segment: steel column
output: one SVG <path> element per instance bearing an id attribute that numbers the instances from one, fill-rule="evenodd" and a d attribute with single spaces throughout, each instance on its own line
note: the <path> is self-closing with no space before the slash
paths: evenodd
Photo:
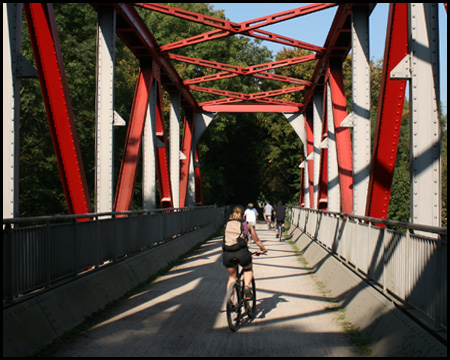
<path id="1" fill-rule="evenodd" d="M 69 213 L 79 214 L 92 212 L 92 209 L 76 132 L 61 52 L 52 5 L 44 3 L 25 3 L 24 7 L 32 46 L 36 63 L 54 147 Z"/>
<path id="2" fill-rule="evenodd" d="M 301 191 L 300 203 L 304 202 L 303 206 L 310 208 L 309 186 L 308 177 L 308 170 L 307 161 L 305 161 L 307 157 L 307 145 L 305 123 L 305 118 L 303 113 L 298 112 L 296 113 L 282 113 L 286 118 L 300 139 L 303 145 L 303 162 L 298 167 L 302 168 L 301 183 L 302 190 Z"/>
<path id="3" fill-rule="evenodd" d="M 370 170 L 371 143 L 370 100 L 369 30 L 369 15 L 367 7 L 353 7 L 352 12 L 352 93 L 353 103 L 352 107 L 353 137 L 353 213 L 357 215 L 364 215 L 366 206 L 367 192 Z"/>
<path id="4" fill-rule="evenodd" d="M 199 163 L 198 147 L 196 147 L 195 156 L 195 163 L 197 164 L 195 167 L 195 205 L 200 206 L 198 205 L 203 205 L 203 197 L 202 190 L 201 177 L 201 173 Z"/>
<path id="5" fill-rule="evenodd" d="M 156 117 L 157 83 L 154 78 L 151 85 L 151 91 L 148 104 L 143 136 L 143 146 L 142 150 L 143 162 L 143 172 L 142 187 L 143 205 L 144 209 L 152 209 L 156 208 L 156 197 L 157 189 L 156 191 L 157 163 L 155 149 L 158 141 L 155 135 L 156 133 Z"/>
<path id="6" fill-rule="evenodd" d="M 418 3 L 409 5 L 409 48 L 411 59 L 410 103 L 411 123 L 411 208 L 411 222 L 434 226 L 441 226 L 441 195 L 440 150 L 439 81 L 439 70 L 438 11 L 436 3 Z"/>
<path id="7" fill-rule="evenodd" d="M 315 93 L 313 99 L 313 165 L 313 189 L 314 193 L 313 198 L 313 208 L 318 210 L 319 184 L 320 173 L 321 157 L 321 150 L 320 150 L 322 139 L 323 113 L 323 95 L 320 93 Z"/>
<path id="8" fill-rule="evenodd" d="M 21 35 L 22 3 L 3 3 L 3 218 L 13 218 L 19 216 L 18 202 L 19 186 L 19 132 L 20 110 L 20 81 L 17 76 L 18 58 L 20 53 Z"/>
<path id="9" fill-rule="evenodd" d="M 334 120 L 330 86 L 327 82 L 327 95 L 326 99 L 327 109 L 327 123 L 328 135 L 327 139 L 328 159 L 327 166 L 328 164 L 327 172 L 328 176 L 327 201 L 327 210 L 330 211 L 339 212 L 341 208 L 340 195 L 339 178 L 337 154 L 336 143 L 335 125 Z"/>
<path id="10" fill-rule="evenodd" d="M 368 189 L 366 209 L 366 215 L 375 218 L 387 219 L 388 210 L 390 201 L 392 183 L 397 154 L 405 94 L 406 80 L 395 79 L 394 69 L 408 54 L 408 5 L 404 3 L 391 3 L 389 12 L 386 41 L 381 86 L 380 85 L 379 104 L 371 164 L 371 170 Z"/>
<path id="11" fill-rule="evenodd" d="M 96 105 L 96 161 L 95 196 L 96 212 L 112 212 L 114 174 L 113 167 L 114 161 L 113 146 L 114 94 L 115 38 L 116 17 L 115 8 L 111 7 L 99 7 L 98 12 L 97 53 L 97 74 Z"/>
<path id="12" fill-rule="evenodd" d="M 353 182 L 352 155 L 350 133 L 349 129 L 341 126 L 342 121 L 347 117 L 346 104 L 342 70 L 342 64 L 340 63 L 332 63 L 330 67 L 330 76 L 329 76 L 332 101 L 333 115 L 335 128 L 336 144 L 338 164 L 339 179 L 341 198 L 341 211 L 345 213 L 352 214 L 353 210 Z"/>
<path id="13" fill-rule="evenodd" d="M 180 104 L 181 98 L 179 93 L 171 93 L 170 96 L 170 175 L 171 185 L 173 200 L 173 207 L 176 208 L 180 207 L 180 116 L 181 118 L 180 109 Z"/>

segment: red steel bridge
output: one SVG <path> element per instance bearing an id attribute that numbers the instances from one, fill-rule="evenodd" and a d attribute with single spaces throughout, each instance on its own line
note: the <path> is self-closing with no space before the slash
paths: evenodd
<path id="1" fill-rule="evenodd" d="M 307 252 L 313 239 L 328 252 L 322 261 L 318 256 L 317 274 L 324 272 L 324 281 L 331 277 L 322 262 L 329 261 L 331 252 L 386 295 L 419 310 L 434 322 L 435 328 L 445 328 L 445 352 L 446 356 L 447 230 L 441 227 L 441 199 L 438 7 L 448 4 L 425 3 L 392 3 L 389 8 L 382 75 L 375 134 L 371 134 L 370 113 L 369 18 L 377 3 L 316 3 L 238 23 L 155 3 L 91 3 L 98 15 L 96 85 L 96 113 L 95 204 L 91 203 L 77 135 L 53 7 L 47 3 L 3 3 L 3 260 L 4 342 L 12 354 L 26 354 L 76 326 L 80 320 L 118 298 L 194 245 L 215 232 L 223 223 L 225 209 L 202 206 L 201 177 L 197 147 L 203 133 L 218 113 L 263 112 L 281 113 L 292 126 L 304 145 L 299 205 L 291 210 L 292 235 Z M 45 219 L 46 224 L 27 228 L 14 225 L 35 219 L 18 217 L 20 78 L 39 77 L 51 135 L 70 216 L 62 216 L 80 221 L 52 225 Z M 176 49 L 233 35 L 243 35 L 309 51 L 310 55 L 244 67 L 176 54 Z M 113 188 L 113 125 L 123 121 L 114 109 L 115 60 L 117 35 L 139 61 L 139 73 L 127 127 L 125 149 L 115 192 Z M 405 234 L 385 228 L 390 198 L 405 96 L 408 87 L 410 108 L 411 204 L 411 221 Z M 324 44 L 313 44 L 264 30 L 266 26 L 316 13 L 332 7 L 336 11 Z M 213 30 L 160 46 L 140 16 L 137 7 L 209 26 Z M 280 89 L 255 93 L 246 93 L 213 88 L 215 80 L 240 76 L 279 82 Z M 276 68 L 313 61 L 316 68 L 311 78 L 289 77 L 276 74 Z M 267 267 L 266 280 L 272 279 L 275 269 L 295 269 L 286 265 L 288 243 L 271 243 L 269 259 L 282 258 L 277 266 Z M 143 210 L 136 216 L 130 210 L 141 153 L 143 168 Z M 182 79 L 175 68 L 176 61 L 212 69 L 216 73 L 198 78 Z M 352 58 L 352 111 L 347 113 L 342 64 L 351 51 Z M 24 12 L 37 70 L 21 54 L 22 18 Z M 170 95 L 170 127 L 164 125 L 163 89 Z M 303 103 L 280 100 L 279 95 L 302 92 Z M 200 103 L 195 97 L 198 92 L 218 96 L 215 100 Z M 207 245 L 207 251 L 221 252 L 218 239 Z M 356 313 L 364 312 L 363 317 L 373 310 L 365 300 Z M 221 262 L 208 260 L 207 274 L 220 273 L 212 268 Z M 219 285 L 212 298 L 208 282 L 208 299 L 220 299 Z M 272 290 L 266 285 L 265 293 L 283 295 L 285 290 Z M 349 290 L 341 295 L 347 303 L 354 292 Z M 345 284 L 343 276 L 331 285 Z M 175 329 L 186 331 L 176 320 Z M 411 229 L 434 234 L 414 234 Z M 61 280 L 71 284 L 60 288 Z M 53 322 L 48 332 L 47 318 Z M 289 307 L 304 309 L 302 304 Z M 286 286 L 284 279 L 276 284 Z M 181 138 L 180 123 L 184 125 Z"/>
<path id="2" fill-rule="evenodd" d="M 439 94 L 438 3 L 420 4 L 392 3 L 389 10 L 382 80 L 373 149 L 371 145 L 370 122 L 369 19 L 376 3 L 317 3 L 238 23 L 155 3 L 126 3 L 102 4 L 92 3 L 98 14 L 96 120 L 96 167 L 95 208 L 97 212 L 129 210 L 132 199 L 140 152 L 142 148 L 144 208 L 155 208 L 156 176 L 162 208 L 174 208 L 202 204 L 201 179 L 197 147 L 203 132 L 218 112 L 276 112 L 284 115 L 305 145 L 300 206 L 387 219 L 406 86 L 409 81 L 411 114 L 411 222 L 440 227 L 441 205 Z M 92 213 L 93 209 L 88 192 L 71 106 L 70 98 L 52 5 L 44 3 L 24 3 L 23 5 L 62 183 L 70 214 Z M 25 67 L 20 55 L 20 26 L 16 26 L 22 15 L 22 4 L 4 5 L 3 126 L 3 217 L 15 217 L 18 213 L 18 129 L 20 101 L 19 82 Z M 175 49 L 234 35 L 244 35 L 310 51 L 311 55 L 244 67 L 174 54 Z M 139 61 L 139 71 L 127 133 L 125 151 L 115 194 L 113 188 L 112 154 L 113 122 L 118 116 L 114 110 L 115 36 L 124 42 Z M 263 30 L 265 26 L 315 13 L 333 7 L 337 10 L 324 44 L 313 44 Z M 160 47 L 137 12 L 138 7 L 210 26 L 213 30 Z M 216 79 L 248 76 L 279 81 L 281 89 L 249 94 L 208 87 Z M 307 79 L 280 76 L 273 69 L 311 61 L 316 63 L 313 76 Z M 217 70 L 213 75 L 190 79 L 181 79 L 172 62 L 183 62 Z M 352 112 L 348 114 L 343 82 L 342 62 L 352 51 Z M 165 142 L 161 88 L 171 94 L 170 145 Z M 275 96 L 303 91 L 305 101 L 297 103 L 280 100 Z M 217 100 L 199 103 L 192 91 L 218 95 Z M 183 142 L 179 141 L 179 121 L 184 121 Z M 184 119 L 180 119 L 180 109 L 184 110 Z"/>

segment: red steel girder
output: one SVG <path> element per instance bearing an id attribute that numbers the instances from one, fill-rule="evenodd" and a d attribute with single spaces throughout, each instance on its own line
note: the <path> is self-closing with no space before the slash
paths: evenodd
<path id="1" fill-rule="evenodd" d="M 185 85 L 202 82 L 221 79 L 238 75 L 246 76 L 251 75 L 257 77 L 295 83 L 298 84 L 309 85 L 312 83 L 305 80 L 292 78 L 283 76 L 279 76 L 266 72 L 273 69 L 311 61 L 317 59 L 317 55 L 315 54 L 272 62 L 244 67 L 216 62 L 180 55 L 172 54 L 168 54 L 170 59 L 207 67 L 221 70 L 225 70 L 225 72 L 194 79 L 188 80 L 184 82 Z M 233 76 L 227 76 L 230 72 Z"/>
<path id="2" fill-rule="evenodd" d="M 92 212 L 92 208 L 76 131 L 61 52 L 52 5 L 45 3 L 24 3 L 24 7 L 33 51 L 38 73 L 54 148 L 58 164 L 62 184 L 70 214 L 82 214 Z"/>
<path id="3" fill-rule="evenodd" d="M 386 41 L 383 70 L 376 129 L 373 149 L 366 207 L 366 215 L 377 218 L 386 219 L 388 213 L 394 169 L 396 161 L 405 94 L 406 80 L 395 80 L 390 78 L 390 74 L 394 67 L 401 62 L 408 53 L 408 3 L 391 3 L 389 11 Z"/>
<path id="4" fill-rule="evenodd" d="M 154 77 L 157 82 L 156 99 L 156 133 L 155 135 L 162 145 L 155 148 L 157 159 L 157 173 L 160 197 L 160 204 L 161 208 L 173 208 L 173 202 L 171 190 L 169 167 L 168 162 L 168 158 L 164 125 L 163 97 L 161 87 L 161 70 L 156 63 L 153 63 L 153 73 Z"/>
<path id="5" fill-rule="evenodd" d="M 352 8 L 355 6 L 368 6 L 368 14 L 370 14 L 376 4 L 377 3 L 340 3 L 324 45 L 325 50 L 320 56 L 313 75 L 311 79 L 312 84 L 306 92 L 303 102 L 306 108 L 312 104 L 312 99 L 317 87 L 323 85 L 323 79 L 327 72 L 330 61 L 343 61 L 351 48 L 351 20 Z"/>
<path id="6" fill-rule="evenodd" d="M 281 95 L 290 93 L 304 90 L 305 88 L 304 86 L 298 87 L 292 87 L 283 89 L 271 90 L 271 91 L 248 94 L 217 89 L 194 86 L 191 85 L 189 88 L 192 90 L 207 93 L 224 96 L 228 96 L 232 98 L 250 101 L 254 100 L 268 98 L 266 97 Z"/>
<path id="7" fill-rule="evenodd" d="M 201 175 L 200 167 L 195 164 L 199 164 L 198 145 L 197 145 L 195 153 L 195 161 L 194 165 L 195 173 L 195 205 L 198 206 L 203 205 L 203 196 L 202 192 Z"/>
<path id="8" fill-rule="evenodd" d="M 281 105 L 290 107 L 291 109 L 295 108 L 296 109 L 302 109 L 304 104 L 291 102 L 277 99 L 272 99 L 266 98 L 268 99 L 255 99 L 256 103 L 267 105 L 272 104 L 277 105 Z M 233 104 L 241 102 L 241 99 L 237 98 L 225 98 L 227 99 L 222 99 L 205 102 L 199 104 L 205 112 L 205 107 L 209 107 L 218 105 Z M 278 111 L 273 111 L 276 112 Z"/>
<path id="9" fill-rule="evenodd" d="M 170 181 L 165 143 L 165 136 L 163 122 L 162 97 L 159 82 L 159 69 L 155 63 L 153 67 L 141 64 L 141 68 L 139 74 L 134 97 L 130 119 L 128 126 L 124 153 L 121 165 L 117 187 L 114 207 L 115 211 L 125 211 L 130 209 L 132 203 L 138 166 L 142 144 L 142 138 L 145 120 L 147 113 L 148 103 L 153 80 L 158 82 L 156 93 L 156 124 L 155 135 L 164 146 L 155 148 L 157 164 L 157 172 L 160 195 L 160 203 L 162 208 L 168 208 L 172 207 L 172 201 L 170 185 Z"/>
<path id="10" fill-rule="evenodd" d="M 318 195 L 318 209 L 323 210 L 327 210 L 328 206 L 328 147 L 321 148 L 320 151 L 321 152 L 320 161 L 319 184 Z M 322 135 L 322 142 L 328 137 L 328 125 L 327 102 L 327 86 L 324 86 L 323 97 L 323 105 L 322 112 L 323 116 Z M 328 81 L 328 79 L 324 82 Z"/>
<path id="11" fill-rule="evenodd" d="M 152 80 L 152 71 L 151 67 L 145 67 L 140 69 L 134 97 L 130 119 L 128 126 L 124 153 L 121 165 L 115 198 L 114 211 L 126 211 L 130 209 L 133 198 L 134 189 L 142 142 L 142 136 L 147 110 L 148 102 Z"/>
<path id="12" fill-rule="evenodd" d="M 336 145 L 341 201 L 341 209 L 343 213 L 353 214 L 353 171 L 352 148 L 350 133 L 350 129 L 341 126 L 341 122 L 347 117 L 346 102 L 342 70 L 342 64 L 338 61 L 337 64 L 332 63 L 330 67 L 329 79 L 330 85 L 333 116 L 334 117 Z"/>
<path id="13" fill-rule="evenodd" d="M 259 73 L 255 73 L 250 76 L 259 78 L 278 81 L 292 84 L 301 85 L 305 85 L 310 86 L 312 82 L 308 81 L 299 79 L 281 75 L 264 72 Z M 240 75 L 236 73 L 223 72 L 214 74 L 188 80 L 183 83 L 186 85 L 196 84 L 199 83 L 212 81 L 235 77 Z"/>
<path id="14" fill-rule="evenodd" d="M 202 106 L 203 111 L 208 112 L 213 112 L 246 113 L 265 113 L 263 112 L 271 113 L 298 112 L 302 110 L 302 107 L 297 105 L 279 104 L 273 104 L 251 103 L 235 103 L 230 105 L 228 104 L 206 105 Z"/>
<path id="15" fill-rule="evenodd" d="M 117 27 L 117 34 L 124 42 L 127 46 L 139 60 L 152 58 L 156 64 L 160 67 L 165 76 L 164 82 L 161 84 L 169 91 L 176 89 L 181 95 L 182 99 L 181 103 L 183 108 L 188 108 L 197 109 L 197 102 L 188 89 L 184 86 L 181 78 L 168 59 L 162 55 L 159 45 L 135 9 L 132 4 L 124 3 L 114 3 L 112 4 L 116 9 L 118 18 L 120 18 L 120 26 Z M 94 8 L 97 6 L 105 6 L 101 3 L 99 4 L 93 4 Z"/>
<path id="16" fill-rule="evenodd" d="M 306 141 L 305 145 L 307 150 L 307 160 L 305 166 L 307 166 L 308 172 L 308 178 L 304 180 L 307 181 L 308 186 L 309 190 L 310 204 L 310 208 L 314 208 L 314 163 L 312 159 L 308 159 L 314 152 L 314 145 L 313 122 L 313 115 L 311 111 L 307 111 L 304 118 L 305 123 Z"/>
<path id="17" fill-rule="evenodd" d="M 186 206 L 186 200 L 188 188 L 189 171 L 190 163 L 192 156 L 192 145 L 194 132 L 195 120 L 194 114 L 192 112 L 185 115 L 184 124 L 184 128 L 183 139 L 182 143 L 181 150 L 184 155 L 185 159 L 180 161 L 180 200 L 179 205 L 181 208 Z"/>
<path id="18" fill-rule="evenodd" d="M 162 46 L 160 50 L 165 51 L 198 43 L 228 36 L 235 34 L 242 34 L 291 46 L 298 47 L 313 51 L 320 52 L 324 50 L 321 47 L 258 29 L 262 27 L 274 24 L 325 9 L 331 7 L 336 6 L 336 3 L 318 3 L 305 6 L 259 18 L 239 23 L 235 23 L 228 21 L 168 6 L 152 3 L 135 3 L 140 6 L 169 15 L 175 16 L 217 28 L 218 29 L 186 39 Z"/>

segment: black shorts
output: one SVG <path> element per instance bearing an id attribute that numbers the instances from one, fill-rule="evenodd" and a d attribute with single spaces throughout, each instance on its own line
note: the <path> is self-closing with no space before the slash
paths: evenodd
<path id="1" fill-rule="evenodd" d="M 239 250 L 234 252 L 223 251 L 223 265 L 227 268 L 232 268 L 236 267 L 235 259 L 242 267 L 247 267 L 252 264 L 252 258 L 251 254 L 248 250 L 248 248 L 243 248 Z"/>

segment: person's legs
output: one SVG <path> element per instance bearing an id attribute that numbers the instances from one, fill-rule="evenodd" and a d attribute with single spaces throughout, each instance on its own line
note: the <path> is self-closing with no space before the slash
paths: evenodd
<path id="1" fill-rule="evenodd" d="M 236 267 L 234 268 L 227 268 L 228 274 L 229 274 L 229 278 L 227 284 L 227 292 L 228 290 L 230 285 L 234 282 L 236 282 L 237 278 L 237 269 Z"/>

